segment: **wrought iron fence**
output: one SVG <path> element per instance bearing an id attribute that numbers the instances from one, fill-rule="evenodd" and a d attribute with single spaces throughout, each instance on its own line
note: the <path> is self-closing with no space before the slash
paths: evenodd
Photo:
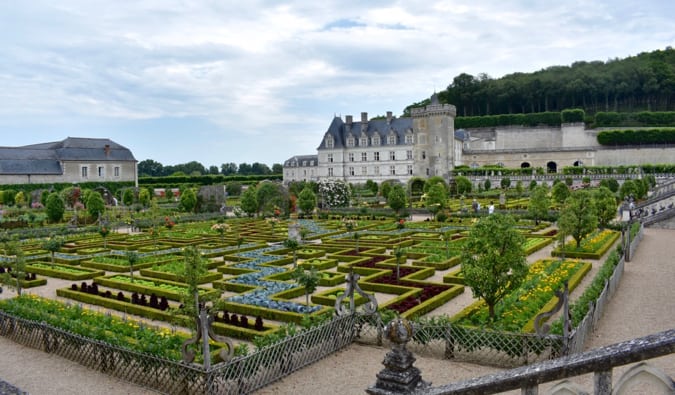
<path id="1" fill-rule="evenodd" d="M 132 351 L 71 333 L 46 324 L 14 317 L 0 311 L 0 334 L 20 344 L 54 354 L 88 367 L 136 384 L 169 394 L 247 394 L 349 345 L 353 342 L 355 314 L 337 318 L 329 323 L 300 333 L 272 346 L 266 347 L 250 355 L 227 362 L 218 364 L 207 370 L 198 365 L 174 361 Z"/>
<path id="2" fill-rule="evenodd" d="M 428 325 L 416 323 L 412 340 L 407 344 L 407 348 L 416 354 L 433 357 L 504 367 L 514 367 L 555 358 L 561 356 L 563 345 L 563 337 L 556 335 L 549 335 L 542 337 L 535 334 L 517 333 L 486 330 L 482 328 L 476 328 L 454 325 Z M 371 344 L 381 344 L 382 336 L 382 326 L 375 318 L 367 316 L 360 316 L 357 325 L 356 342 Z"/>

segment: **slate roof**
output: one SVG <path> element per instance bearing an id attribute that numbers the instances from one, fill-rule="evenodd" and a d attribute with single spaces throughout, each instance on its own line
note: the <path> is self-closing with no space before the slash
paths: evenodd
<path id="1" fill-rule="evenodd" d="M 387 123 L 387 119 L 375 119 L 368 121 L 365 133 L 368 138 L 368 146 L 372 147 L 371 139 L 377 132 L 381 138 L 380 146 L 388 146 L 388 137 L 392 131 L 397 135 L 397 140 L 396 145 L 405 145 L 405 137 L 406 133 L 412 132 L 412 118 L 406 117 L 400 118 L 392 118 L 390 124 Z M 346 147 L 346 142 L 350 132 L 356 140 L 354 147 L 359 147 L 360 138 L 362 134 L 362 122 L 352 122 L 351 129 L 340 117 L 336 116 L 331 123 L 326 133 L 332 135 L 334 140 L 334 149 L 338 149 Z M 318 149 L 327 149 L 325 145 L 325 134 Z"/>
<path id="2" fill-rule="evenodd" d="M 61 161 L 94 161 L 98 162 L 113 161 L 117 162 L 128 161 L 136 161 L 129 149 L 108 139 L 82 138 L 69 137 L 61 141 L 29 145 L 17 147 L 0 147 L 0 174 L 50 174 L 57 175 L 62 174 Z"/>
<path id="3" fill-rule="evenodd" d="M 309 167 L 314 166 L 314 167 L 318 166 L 318 155 L 297 155 L 290 158 L 284 162 L 284 167 Z M 302 165 L 303 161 L 306 161 L 307 165 L 305 166 Z"/>

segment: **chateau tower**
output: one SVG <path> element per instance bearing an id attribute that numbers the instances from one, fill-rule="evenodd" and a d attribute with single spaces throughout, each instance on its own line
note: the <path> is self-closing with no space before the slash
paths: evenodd
<path id="1" fill-rule="evenodd" d="M 431 98 L 431 103 L 425 107 L 412 109 L 411 113 L 414 132 L 416 136 L 414 147 L 415 168 L 414 174 L 422 177 L 441 176 L 448 180 L 450 171 L 454 168 L 455 154 L 454 121 L 456 114 L 456 107 L 449 104 L 440 104 L 435 93 Z"/>

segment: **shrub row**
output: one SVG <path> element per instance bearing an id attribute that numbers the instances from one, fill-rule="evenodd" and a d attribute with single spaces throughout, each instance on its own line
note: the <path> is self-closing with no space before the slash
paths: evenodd
<path id="1" fill-rule="evenodd" d="M 596 113 L 594 127 L 600 127 L 625 126 L 664 126 L 675 125 L 675 112 L 651 112 L 646 111 L 642 112 L 628 113 L 606 112 L 600 112 Z"/>
<path id="2" fill-rule="evenodd" d="M 602 145 L 636 145 L 671 144 L 675 144 L 675 128 L 660 128 L 662 129 L 626 130 L 611 130 L 601 131 L 597 136 L 598 143 Z"/>

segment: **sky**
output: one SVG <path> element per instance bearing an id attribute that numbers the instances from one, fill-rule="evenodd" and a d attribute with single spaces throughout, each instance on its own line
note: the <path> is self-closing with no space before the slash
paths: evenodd
<path id="1" fill-rule="evenodd" d="M 334 116 L 384 115 L 389 110 L 399 117 L 405 107 L 447 87 L 459 73 L 485 73 L 494 78 L 516 72 L 532 72 L 556 65 L 569 65 L 576 61 L 604 61 L 675 46 L 675 2 L 668 0 L 625 1 L 449 0 L 400 1 L 360 0 L 285 1 L 111 0 L 0 0 L 0 146 L 18 146 L 63 140 L 67 137 L 108 138 L 130 149 L 138 161 L 151 159 L 168 166 L 197 160 L 207 167 L 224 163 L 280 163 L 294 155 L 314 153 Z"/>

